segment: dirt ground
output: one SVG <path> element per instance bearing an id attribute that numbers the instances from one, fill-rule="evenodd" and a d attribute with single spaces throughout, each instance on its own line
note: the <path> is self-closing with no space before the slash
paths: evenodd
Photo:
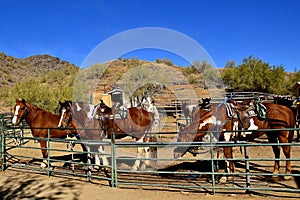
<path id="1" fill-rule="evenodd" d="M 267 198 L 282 199 L 300 199 L 300 193 L 292 193 L 261 191 L 250 195 L 239 191 L 237 192 L 224 193 L 218 192 L 213 195 L 209 192 L 191 192 L 183 189 L 171 190 L 167 188 L 162 188 L 158 189 L 149 187 L 134 186 L 113 188 L 105 184 L 97 184 L 65 177 L 53 176 L 48 177 L 45 173 L 30 173 L 9 168 L 8 170 L 0 173 L 0 199 L 64 199 L 69 200 L 92 199 L 116 199 L 120 200 L 127 199 L 147 199 L 151 200 L 164 199 L 184 199 L 191 200 L 204 198 L 208 200 L 212 199 L 217 200 L 232 199 L 232 200 L 244 198 L 245 200 L 250 199 L 258 200 Z M 284 188 L 300 188 L 300 182 L 299 177 L 294 177 L 289 181 L 279 180 L 270 181 L 267 183 L 263 182 L 258 184 L 271 187 L 275 185 Z M 260 147 L 249 147 L 249 157 L 266 158 L 273 158 L 273 153 L 270 146 Z M 273 161 L 250 161 L 251 172 L 256 171 L 260 173 L 266 172 L 271 173 L 273 166 Z M 28 149 L 17 149 L 15 153 L 40 157 L 41 155 L 40 150 Z M 172 156 L 172 149 L 166 148 L 162 148 L 158 150 L 159 157 L 163 157 Z M 293 174 L 300 175 L 300 161 L 292 161 Z M 162 142 L 166 141 L 170 142 L 176 140 L 175 136 L 169 136 L 161 135 L 158 140 Z M 292 158 L 300 158 L 299 146 L 292 148 Z M 234 148 L 234 157 L 239 157 L 244 156 L 240 153 L 238 148 Z M 282 160 L 280 172 L 284 174 L 284 168 L 285 164 Z M 134 150 L 124 150 L 121 155 L 128 153 L 134 153 Z M 242 171 L 241 166 L 237 164 L 236 171 Z M 262 138 L 254 142 L 264 142 L 266 138 Z M 31 145 L 38 147 L 40 144 L 32 142 Z M 195 158 L 199 160 L 203 157 L 208 156 L 208 154 Z M 185 154 L 185 158 L 194 157 L 189 154 Z M 177 164 L 174 163 L 168 163 L 168 166 Z M 164 162 L 160 167 L 166 167 Z M 66 148 L 59 145 L 54 147 Z M 131 167 L 122 163 L 125 167 Z M 281 157 L 285 158 L 282 153 Z"/>
<path id="2" fill-rule="evenodd" d="M 54 177 L 45 177 L 45 175 L 37 175 L 12 172 L 11 171 L 7 172 L 0 172 L 1 179 L 0 180 L 0 199 L 28 199 L 32 200 L 39 199 L 62 199 L 66 200 L 93 199 L 103 199 L 107 200 L 114 199 L 122 200 L 141 199 L 149 200 L 166 199 L 174 199 L 191 200 L 204 198 L 208 200 L 212 199 L 216 200 L 229 199 L 235 200 L 236 199 L 262 199 L 269 198 L 271 197 L 255 196 L 246 194 L 244 195 L 238 195 L 230 194 L 232 195 L 217 194 L 213 195 L 200 193 L 174 192 L 158 190 L 132 189 L 113 188 L 105 186 L 101 186 L 85 182 L 79 182 L 77 181 Z M 284 199 L 281 196 L 280 199 Z"/>

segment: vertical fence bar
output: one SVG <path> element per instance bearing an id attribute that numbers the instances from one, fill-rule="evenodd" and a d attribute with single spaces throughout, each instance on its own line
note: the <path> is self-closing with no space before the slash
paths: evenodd
<path id="1" fill-rule="evenodd" d="M 245 160 L 246 176 L 246 193 L 248 193 L 251 191 L 247 188 L 250 188 L 250 171 L 249 160 L 249 156 L 248 147 L 246 144 L 244 147 L 245 156 Z"/>
<path id="2" fill-rule="evenodd" d="M 112 167 L 111 172 L 112 170 L 111 180 L 112 178 L 111 183 L 111 187 L 116 187 L 118 186 L 117 173 L 117 167 L 116 160 L 117 158 L 116 153 L 115 136 L 114 131 L 112 131 L 111 140 L 111 162 Z"/>
<path id="3" fill-rule="evenodd" d="M 2 162 L 2 171 L 6 170 L 6 139 L 4 131 L 1 135 L 2 145 L 2 150 L 1 148 L 2 154 L 2 158 L 1 156 Z"/>
<path id="4" fill-rule="evenodd" d="M 212 179 L 212 193 L 215 194 L 215 173 L 214 175 L 215 168 L 214 155 L 212 141 L 212 133 L 210 133 L 210 146 L 211 162 L 211 169 L 212 175 L 211 173 Z"/>
<path id="5" fill-rule="evenodd" d="M 1 164 L 1 171 L 5 171 L 3 170 L 4 166 L 3 168 L 4 163 L 3 160 L 4 162 L 3 156 L 4 158 L 4 153 L 3 148 L 4 144 L 3 146 L 3 141 L 4 137 L 3 136 L 4 134 L 1 129 L 0 138 L 0 150 Z"/>
<path id="6" fill-rule="evenodd" d="M 0 131 L 0 150 L 1 164 L 1 170 L 3 167 L 2 168 L 3 162 L 3 158 L 2 160 L 3 155 L 3 151 L 2 146 L 3 146 L 2 142 L 3 140 L 3 136 L 2 136 L 4 133 L 4 114 L 1 114 L 1 118 Z"/>
<path id="7" fill-rule="evenodd" d="M 47 150 L 46 148 L 47 152 L 47 156 L 48 154 L 47 159 L 47 174 L 49 178 L 50 176 L 50 130 L 48 127 L 47 132 L 48 132 L 47 143 Z"/>
<path id="8" fill-rule="evenodd" d="M 87 174 L 87 181 L 90 182 L 91 180 L 91 158 L 90 147 L 89 145 L 85 145 L 87 150 L 87 171 L 88 169 Z"/>

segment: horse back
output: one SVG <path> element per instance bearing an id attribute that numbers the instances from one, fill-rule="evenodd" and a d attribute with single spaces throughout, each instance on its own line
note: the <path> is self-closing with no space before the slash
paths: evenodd
<path id="1" fill-rule="evenodd" d="M 41 137 L 43 138 L 48 137 L 48 130 L 50 130 L 50 137 L 53 138 L 65 138 L 67 135 L 66 131 L 58 129 L 59 119 L 60 121 L 60 115 L 54 114 L 48 111 L 40 109 L 35 110 L 37 111 L 31 113 L 30 118 L 27 122 L 29 125 L 31 129 L 32 135 L 35 137 Z"/>
<path id="2" fill-rule="evenodd" d="M 293 128 L 295 125 L 294 113 L 293 112 L 290 108 L 286 107 L 286 106 L 273 103 L 265 102 L 267 103 L 263 103 L 266 107 L 268 112 L 268 116 L 269 122 L 272 126 L 272 124 L 279 124 L 279 123 L 283 124 L 285 128 Z"/>

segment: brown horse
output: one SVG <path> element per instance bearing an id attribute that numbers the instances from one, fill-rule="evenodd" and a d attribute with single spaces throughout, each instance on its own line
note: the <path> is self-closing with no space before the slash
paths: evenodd
<path id="1" fill-rule="evenodd" d="M 230 101 L 229 103 L 220 104 L 219 106 L 212 106 L 210 111 L 207 112 L 211 113 L 200 117 L 199 124 L 203 124 L 204 121 L 210 121 L 214 122 L 215 118 L 221 122 L 215 123 L 209 123 L 211 127 L 220 127 L 214 125 L 220 123 L 222 128 L 219 139 L 221 141 L 244 140 L 252 140 L 266 134 L 270 143 L 276 143 L 278 138 L 279 143 L 291 143 L 293 138 L 294 131 L 278 130 L 280 131 L 256 131 L 237 134 L 234 131 L 244 129 L 244 130 L 275 129 L 293 128 L 295 123 L 293 112 L 285 106 L 278 105 L 273 103 L 263 103 L 267 111 L 268 118 L 264 119 L 260 118 L 256 113 L 260 112 L 254 109 L 253 101 L 245 101 L 242 103 L 238 103 L 234 101 Z M 275 160 L 273 173 L 277 175 L 279 168 L 279 164 L 280 150 L 280 146 L 272 146 L 276 160 Z M 224 158 L 233 158 L 232 147 L 224 147 Z M 283 151 L 287 159 L 290 159 L 290 146 L 286 145 L 282 145 Z M 286 160 L 286 174 L 291 174 L 291 164 L 289 160 Z M 227 167 L 229 163 L 229 172 L 234 172 L 234 165 L 231 159 L 230 161 L 226 161 Z M 205 131 L 208 127 L 199 125 L 198 131 Z M 229 131 L 232 130 L 234 132 L 222 132 L 225 131 Z M 290 178 L 290 175 L 283 178 Z"/>
<path id="2" fill-rule="evenodd" d="M 95 109 L 94 105 L 82 103 L 72 103 L 72 101 L 66 101 L 64 102 L 60 102 L 60 116 L 61 118 L 58 127 L 63 128 L 76 129 L 85 131 L 79 131 L 78 134 L 81 140 L 92 140 L 101 141 L 102 137 L 101 135 L 103 131 L 99 124 L 98 119 L 95 118 L 96 113 L 94 113 Z M 90 149 L 91 152 L 99 152 L 99 154 L 95 155 L 95 164 L 94 168 L 100 169 L 101 160 L 102 158 L 103 166 L 108 166 L 109 164 L 107 157 L 106 157 L 104 149 L 102 145 L 93 145 L 86 143 L 86 144 Z"/>
<path id="3" fill-rule="evenodd" d="M 113 132 L 115 139 L 119 139 L 123 138 L 127 136 L 131 136 L 136 139 L 137 142 L 152 142 L 156 141 L 156 137 L 151 136 L 150 131 L 154 121 L 154 117 L 152 113 L 147 111 L 142 108 L 132 107 L 127 109 L 121 106 L 118 113 L 114 110 L 106 105 L 103 101 L 101 101 L 97 110 L 97 113 L 99 117 L 99 122 L 104 131 L 104 136 L 105 134 L 107 138 L 111 139 Z M 147 147 L 143 148 L 139 147 L 138 150 L 137 160 L 135 162 L 132 168 L 133 170 L 137 170 L 139 168 L 144 169 L 151 164 L 149 160 L 145 160 L 141 166 L 141 161 L 139 158 L 145 157 L 147 159 L 152 155 L 156 155 L 155 149 Z"/>
<path id="4" fill-rule="evenodd" d="M 272 143 L 277 143 L 278 140 L 281 143 L 291 143 L 293 139 L 294 134 L 294 130 L 284 130 L 286 128 L 295 128 L 295 122 L 294 115 L 291 109 L 285 106 L 272 103 L 268 102 L 261 103 L 253 101 L 248 100 L 241 103 L 236 104 L 237 111 L 239 115 L 244 128 L 250 130 L 254 129 L 258 129 L 258 131 L 248 133 L 250 134 L 243 134 L 245 140 L 252 140 L 259 137 L 264 134 L 266 134 L 269 142 Z M 273 173 L 278 175 L 279 168 L 280 146 L 272 146 L 276 161 L 275 159 Z M 287 145 L 282 145 L 283 151 L 286 158 L 290 159 L 291 146 Z M 267 111 L 267 118 L 262 118 L 259 114 L 258 106 L 256 105 L 264 106 Z M 291 164 L 290 160 L 286 160 L 286 174 L 291 174 Z M 260 129 L 270 129 L 270 131 L 259 131 Z M 291 178 L 290 176 L 284 176 L 285 180 Z M 282 129 L 282 130 L 272 131 L 272 129 Z M 254 115 L 248 113 L 257 113 Z"/>
<path id="5" fill-rule="evenodd" d="M 41 138 L 48 138 L 48 130 L 50 131 L 49 136 L 51 138 L 65 138 L 69 136 L 73 135 L 80 139 L 78 135 L 76 130 L 66 130 L 58 129 L 58 125 L 60 120 L 60 115 L 54 114 L 48 111 L 42 109 L 25 101 L 25 99 L 20 100 L 16 98 L 16 103 L 14 107 L 14 115 L 12 121 L 12 125 L 17 125 L 24 119 L 30 127 L 33 137 L 37 138 L 41 146 L 41 149 L 44 160 L 41 165 L 42 168 L 46 168 L 47 164 L 46 158 L 48 157 L 47 144 L 47 140 L 39 140 Z"/>

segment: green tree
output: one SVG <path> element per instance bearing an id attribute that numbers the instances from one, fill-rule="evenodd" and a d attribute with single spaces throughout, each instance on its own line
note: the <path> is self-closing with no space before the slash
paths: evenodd
<path id="1" fill-rule="evenodd" d="M 284 70 L 283 66 L 275 67 L 274 65 L 273 68 L 271 72 L 271 81 L 270 83 L 268 92 L 276 94 L 288 94 L 288 84 L 286 80 L 286 74 Z"/>
<path id="2" fill-rule="evenodd" d="M 226 85 L 236 90 L 265 92 L 279 94 L 288 94 L 288 86 L 286 77 L 287 75 L 284 71 L 283 66 L 270 66 L 270 64 L 265 62 L 258 58 L 251 56 L 248 57 L 243 59 L 242 65 L 237 66 L 234 61 L 227 62 L 225 67 L 222 73 L 222 77 Z"/>

